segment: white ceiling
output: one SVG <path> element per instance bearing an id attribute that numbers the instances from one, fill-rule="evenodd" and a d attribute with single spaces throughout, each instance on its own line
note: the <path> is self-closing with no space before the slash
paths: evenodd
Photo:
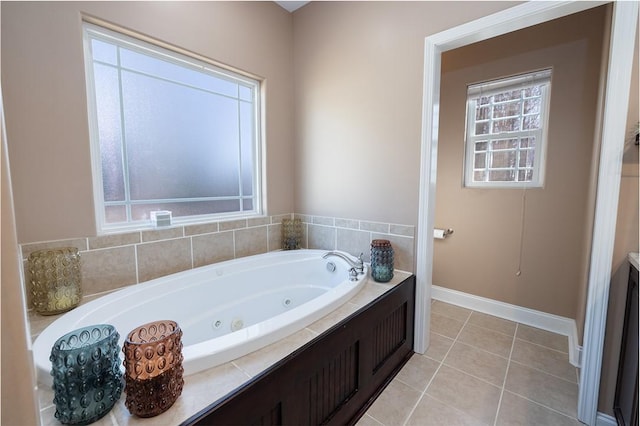
<path id="1" fill-rule="evenodd" d="M 285 9 L 290 12 L 292 12 L 303 6 L 310 2 L 308 1 L 276 1 L 276 3 Z"/>

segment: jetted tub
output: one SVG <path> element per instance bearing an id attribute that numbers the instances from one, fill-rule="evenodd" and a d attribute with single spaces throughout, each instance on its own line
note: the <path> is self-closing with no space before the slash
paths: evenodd
<path id="1" fill-rule="evenodd" d="M 326 315 L 356 294 L 366 282 L 367 270 L 354 281 L 349 280 L 350 265 L 338 256 L 322 257 L 328 251 L 318 250 L 293 250 L 272 252 L 214 264 L 170 275 L 128 287 L 86 303 L 68 312 L 47 327 L 34 341 L 33 350 L 39 383 L 52 384 L 49 358 L 52 346 L 58 338 L 75 329 L 94 324 L 112 324 L 120 334 L 120 348 L 129 332 L 138 326 L 152 321 L 165 319 L 176 321 L 183 331 L 184 375 L 192 374 L 232 360 L 272 343 L 307 326 Z"/>

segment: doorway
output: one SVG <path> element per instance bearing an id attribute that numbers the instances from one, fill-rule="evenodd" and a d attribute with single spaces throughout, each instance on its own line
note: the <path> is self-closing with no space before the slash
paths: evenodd
<path id="1" fill-rule="evenodd" d="M 571 363 L 577 365 L 584 312 L 580 308 L 586 289 L 595 192 L 594 169 L 595 144 L 594 124 L 597 114 L 602 48 L 610 7 L 602 6 L 442 53 L 441 91 L 435 225 L 456 230 L 450 239 L 434 241 L 434 297 L 454 301 L 458 293 L 485 298 L 485 313 L 502 316 L 504 305 L 495 306 L 495 314 L 489 301 L 497 301 L 512 308 L 505 318 L 569 337 Z M 477 112 L 467 109 L 467 97 L 481 99 L 478 112 L 484 114 L 474 126 Z M 537 182 L 534 170 L 540 170 Z"/>
<path id="2" fill-rule="evenodd" d="M 588 283 L 588 289 L 578 413 L 579 419 L 588 424 L 595 424 L 606 311 L 606 296 L 610 278 L 622 153 L 624 137 L 634 37 L 628 37 L 636 31 L 638 7 L 637 2 L 623 2 L 614 4 L 607 80 L 602 113 L 602 138 L 598 176 L 598 184 Z M 441 57 L 442 52 L 454 49 L 604 4 L 579 2 L 551 3 L 530 2 L 428 37 L 425 41 L 425 73 L 423 103 L 423 126 L 417 252 L 417 272 L 416 337 L 415 351 L 422 353 L 428 346 L 429 318 L 433 265 L 433 233 L 435 213 L 435 196 L 437 161 Z"/>

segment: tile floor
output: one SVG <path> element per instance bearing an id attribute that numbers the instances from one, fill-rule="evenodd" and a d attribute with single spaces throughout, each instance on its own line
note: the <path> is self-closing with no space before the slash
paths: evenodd
<path id="1" fill-rule="evenodd" d="M 431 315 L 431 343 L 426 355 L 415 354 L 403 368 L 359 421 L 358 426 L 435 425 L 440 426 L 469 425 L 582 425 L 576 420 L 578 371 L 569 363 L 567 337 L 438 301 L 433 301 Z"/>

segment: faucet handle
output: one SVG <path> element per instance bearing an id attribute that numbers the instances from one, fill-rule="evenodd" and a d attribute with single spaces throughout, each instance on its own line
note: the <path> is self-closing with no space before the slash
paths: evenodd
<path id="1" fill-rule="evenodd" d="M 349 277 L 350 281 L 357 281 L 358 273 L 356 269 L 357 268 L 350 268 L 349 273 Z"/>
<path id="2" fill-rule="evenodd" d="M 358 264 L 357 269 L 359 273 L 363 273 L 364 271 L 364 266 L 363 253 L 362 251 L 358 257 L 357 256 Z"/>

